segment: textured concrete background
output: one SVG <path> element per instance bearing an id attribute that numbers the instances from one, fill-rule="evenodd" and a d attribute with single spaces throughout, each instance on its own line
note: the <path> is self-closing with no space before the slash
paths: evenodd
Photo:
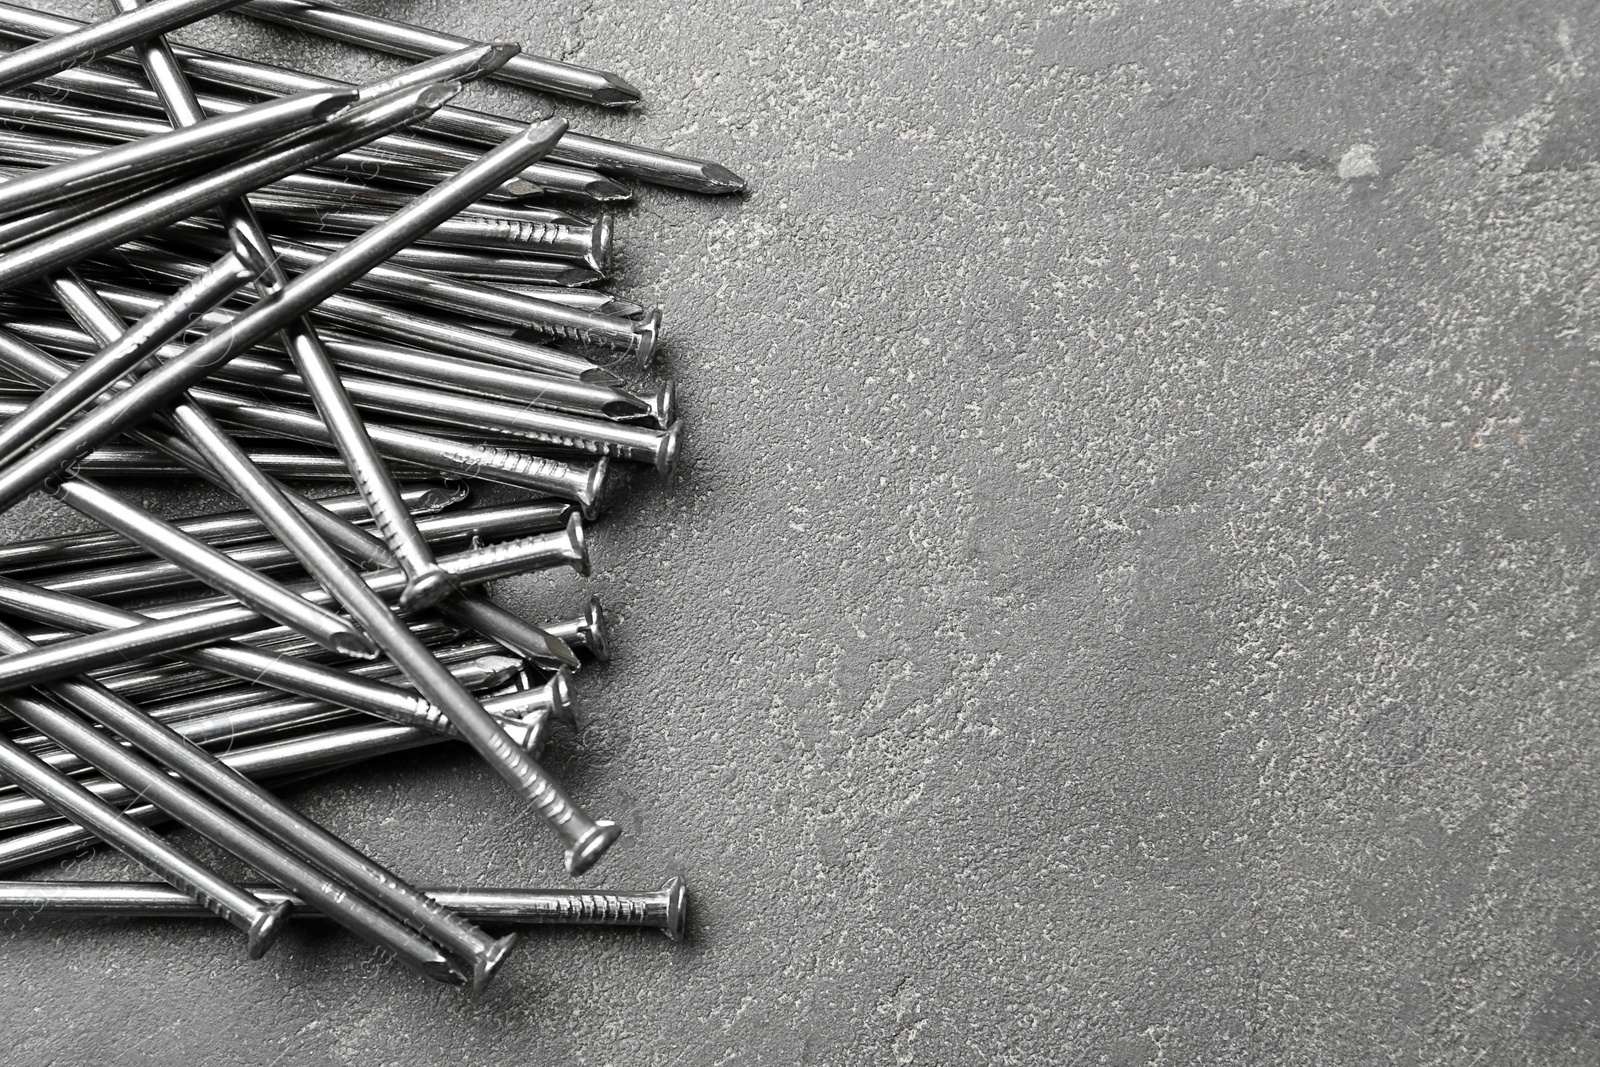
<path id="1" fill-rule="evenodd" d="M 1600 1061 L 1596 862 L 1597 325 L 1594 319 L 1600 14 L 1592 3 L 1313 2 L 985 4 L 593 0 L 579 7 L 489 0 L 369 4 L 374 9 L 619 70 L 647 91 L 650 104 L 626 119 L 563 106 L 577 126 L 720 158 L 753 181 L 748 198 L 709 200 L 652 190 L 619 223 L 625 291 L 663 302 L 690 437 L 681 485 L 644 478 L 595 536 L 596 577 L 526 580 L 506 590 L 529 613 L 561 614 L 595 589 L 617 616 L 617 661 L 578 684 L 586 729 L 556 742 L 552 763 L 586 804 L 623 822 L 628 836 L 585 884 L 641 888 L 679 871 L 694 893 L 690 941 L 609 932 L 537 931 L 490 993 L 476 998 L 423 985 L 345 936 L 304 928 L 253 965 L 237 937 L 205 924 L 23 924 L 4 942 L 0 1009 L 13 1063 L 292 1064 L 1580 1064 Z M 294 793 L 307 809 L 417 880 L 562 885 L 553 843 L 465 753 L 390 759 Z M 354 75 L 385 68 L 350 50 L 219 19 L 188 38 Z M 495 88 L 477 99 L 515 110 L 530 98 Z M 105 875 L 125 868 L 99 858 L 64 869 Z"/>

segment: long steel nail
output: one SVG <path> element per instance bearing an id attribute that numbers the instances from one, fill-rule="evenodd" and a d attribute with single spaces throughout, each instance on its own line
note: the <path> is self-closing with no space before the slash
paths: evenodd
<path id="1" fill-rule="evenodd" d="M 556 338 L 633 355 L 647 366 L 653 359 L 660 327 L 660 310 L 654 308 L 642 322 L 588 308 L 565 306 L 545 298 L 533 298 L 471 281 L 389 264 L 372 272 L 355 287 L 443 310 L 513 325 L 540 339 Z M 296 269 L 306 269 L 329 254 L 326 248 L 286 240 L 274 242 L 284 261 Z M 197 266 L 167 261 L 162 272 L 191 276 Z M 195 240 L 209 248 L 216 247 L 215 239 L 195 233 Z M 611 300 L 604 294 L 594 294 L 596 304 Z M 142 248 L 134 251 L 137 262 L 145 261 Z"/>
<path id="2" fill-rule="evenodd" d="M 604 280 L 605 274 L 566 261 L 513 255 L 499 255 L 435 247 L 407 247 L 391 257 L 390 263 L 402 267 L 429 271 L 455 278 L 470 280 L 558 285 L 564 287 L 586 286 Z M 320 241 L 312 236 L 301 243 L 326 251 L 336 251 L 342 245 L 337 242 Z"/>
<path id="3" fill-rule="evenodd" d="M 187 127 L 109 147 L 77 161 L 59 164 L 0 184 L 0 217 L 10 217 L 124 183 L 129 175 L 148 176 L 195 165 L 224 154 L 250 150 L 288 132 L 310 126 L 349 106 L 357 96 L 352 90 L 325 90 L 274 101 Z"/>
<path id="4" fill-rule="evenodd" d="M 279 149 L 272 146 L 248 156 L 236 165 L 92 217 L 31 244 L 15 249 L 0 260 L 0 290 L 73 265 L 76 261 L 236 197 L 323 158 L 329 158 L 401 126 L 415 122 L 450 99 L 460 87 L 453 82 L 404 91 L 371 103 L 350 107 L 325 122 L 319 134 Z"/>
<path id="5" fill-rule="evenodd" d="M 0 739 L 0 773 L 45 803 L 62 816 L 124 852 L 178 889 L 183 895 L 247 933 L 249 957 L 260 958 L 275 940 L 289 911 L 281 901 L 269 905 L 225 879 L 146 828 L 123 818 L 122 814 L 69 777 L 56 772 L 10 742 Z M 8 706 L 43 703 L 12 697 L 2 701 Z"/>
<path id="6" fill-rule="evenodd" d="M 481 399 L 466 393 L 425 389 L 416 385 L 350 375 L 344 383 L 358 408 L 402 418 L 515 435 L 548 445 L 650 464 L 665 476 L 671 476 L 678 457 L 681 430 L 678 422 L 661 429 L 590 418 L 535 407 Z M 246 381 L 292 399 L 297 393 L 298 380 L 267 364 L 239 358 L 222 376 L 231 381 Z M 657 396 L 670 403 L 670 391 Z"/>
<path id="7" fill-rule="evenodd" d="M 319 698 L 298 696 L 251 679 L 220 678 L 179 661 L 138 670 L 94 672 L 94 680 L 129 701 L 150 698 L 144 710 L 158 721 L 169 722 L 203 718 L 289 700 L 315 700 Z M 497 700 L 525 669 L 524 661 L 493 642 L 479 641 L 445 646 L 431 644 L 439 658 L 465 686 L 475 691 L 491 690 Z M 337 664 L 311 664 L 318 669 L 325 669 L 376 684 L 384 691 L 400 691 L 405 681 L 391 665 L 366 662 L 341 661 Z M 256 651 L 299 660 L 307 651 L 289 652 L 277 646 L 269 649 L 256 647 Z M 12 739 L 27 747 L 38 743 L 33 734 L 15 734 Z M 221 683 L 215 686 L 188 685 L 190 678 Z M 502 717 L 515 717 L 516 712 L 494 711 Z M 24 632 L 24 639 L 40 644 L 33 636 Z M 172 693 L 184 693 L 182 699 L 171 700 Z"/>
<path id="8" fill-rule="evenodd" d="M 417 58 L 441 54 L 473 43 L 457 36 L 344 9 L 330 3 L 310 3 L 303 0 L 249 0 L 237 10 L 250 16 L 405 57 Z M 617 75 L 530 55 L 518 55 L 490 75 L 493 79 L 610 107 L 630 105 L 640 99 L 639 91 Z"/>
<path id="9" fill-rule="evenodd" d="M 434 173 L 447 173 L 468 163 L 477 153 L 460 146 L 403 133 L 390 134 L 381 145 L 375 144 L 362 149 L 359 155 L 361 166 L 371 178 L 392 181 L 411 175 L 413 180 Z M 544 195 L 566 196 L 602 204 L 624 202 L 632 199 L 632 190 L 609 177 L 585 167 L 540 161 L 528 164 L 494 192 L 514 198 Z"/>
<path id="10" fill-rule="evenodd" d="M 376 646 L 350 622 L 291 593 L 276 582 L 240 564 L 218 550 L 187 535 L 89 480 L 78 478 L 48 485 L 52 497 L 91 517 L 183 569 L 193 577 L 234 598 L 247 607 L 306 636 L 329 649 L 352 657 L 369 658 L 377 654 Z"/>
<path id="11" fill-rule="evenodd" d="M 481 296 L 476 291 L 489 286 L 473 285 L 478 278 L 517 285 L 527 282 L 552 285 L 558 292 L 601 280 L 603 274 L 556 259 L 540 259 L 529 256 L 494 256 L 484 253 L 414 246 L 401 251 L 354 284 L 351 288 L 393 294 L 429 307 L 476 315 L 516 325 L 536 325 L 543 309 Z M 284 239 L 282 251 L 286 262 L 299 271 L 312 266 L 343 246 L 337 242 L 319 242 L 314 236 L 305 242 Z M 447 304 L 418 297 L 421 291 L 432 290 L 434 280 L 468 286 L 475 296 L 460 296 L 457 290 Z M 216 236 L 198 226 L 182 227 L 184 238 L 198 242 L 216 242 Z"/>
<path id="12" fill-rule="evenodd" d="M 304 698 L 266 699 L 205 713 L 193 712 L 193 706 L 221 704 L 215 697 L 208 700 L 194 700 L 146 707 L 146 714 L 194 744 L 206 745 L 225 740 L 229 750 L 245 739 L 257 739 L 260 734 L 279 733 L 350 717 L 351 710 L 340 704 Z M 519 721 L 530 715 L 571 716 L 564 675 L 559 675 L 543 684 L 485 697 L 485 706 L 499 718 Z M 482 657 L 493 664 L 473 660 L 452 669 L 468 688 L 488 689 L 500 680 L 517 677 L 521 664 L 509 656 Z M 22 734 L 11 739 L 63 773 L 78 773 L 91 765 L 74 754 L 52 746 L 43 734 Z M 444 730 L 418 727 L 445 736 L 456 736 Z M 236 696 L 235 690 L 222 694 Z"/>
<path id="13" fill-rule="evenodd" d="M 378 726 L 346 715 L 315 731 L 292 738 L 256 742 L 213 754 L 195 749 L 235 775 L 257 783 L 283 775 L 338 765 L 446 739 L 435 733 L 397 725 Z M 117 774 L 76 778 L 77 783 L 106 804 L 119 805 L 138 799 L 147 781 L 161 788 L 157 779 L 167 776 L 158 770 L 153 777 L 127 772 L 138 783 L 136 787 L 118 779 L 124 766 L 103 748 L 95 748 L 95 758 L 118 768 Z M 55 821 L 48 805 L 30 796 L 0 795 L 0 826 L 11 829 L 24 829 Z M 531 749 L 545 737 L 537 714 L 525 722 L 508 722 L 506 728 L 515 743 Z M 152 789 L 149 793 L 158 807 L 169 812 L 167 802 Z M 105 742 L 104 735 L 79 723 L 80 727 Z M 9 706 L 14 697 L 0 697 L 0 705 Z M 298 850 L 315 859 L 310 850 Z M 186 823 L 188 816 L 176 816 Z M 424 903 L 424 910 L 434 910 Z"/>
<path id="14" fill-rule="evenodd" d="M 492 508 L 472 509 L 418 520 L 419 529 L 436 548 L 456 547 L 472 538 L 495 541 L 564 528 L 573 510 L 570 504 L 541 501 Z M 123 558 L 86 560 L 84 565 L 31 572 L 29 580 L 45 588 L 103 599 L 170 589 L 186 580 L 186 571 L 162 559 Z M 264 572 L 278 572 L 297 563 L 297 556 L 274 539 L 244 540 L 234 537 L 223 546 L 203 536 L 196 538 L 212 546 L 225 548 L 228 556 L 240 564 Z M 0 547 L 0 568 L 15 573 L 17 568 L 4 566 L 5 551 Z M 415 502 L 415 490 L 407 494 L 408 503 Z"/>
<path id="15" fill-rule="evenodd" d="M 67 128 L 64 132 L 49 128 L 49 136 L 27 129 L 0 129 L 0 162 L 55 166 L 89 162 L 105 151 L 112 130 L 132 130 L 145 122 L 91 115 L 79 121 L 72 113 L 83 110 L 55 104 L 48 111 L 42 105 L 34 109 L 37 118 L 51 117 Z M 432 187 L 452 172 L 438 157 L 449 152 L 415 150 L 389 132 L 376 140 L 392 142 L 388 149 L 358 147 L 306 164 L 309 169 L 325 177 L 361 182 L 380 180 L 389 185 Z M 551 165 L 529 167 L 528 171 L 483 190 L 482 198 L 520 206 L 530 198 L 556 192 L 599 202 L 627 200 L 627 190 L 594 171 Z M 181 179 L 181 174 L 159 171 L 126 173 L 124 184 L 81 196 L 72 203 L 73 208 L 103 210 L 138 195 Z M 37 215 L 0 223 L 0 240 L 7 248 L 17 245 L 17 233 L 41 235 L 49 208 Z M 0 174 L 10 180 L 25 180 L 30 174 L 10 166 L 0 169 Z M 271 178 L 271 186 L 296 179 L 297 173 Z M 40 121 L 26 126 L 49 126 Z M 111 197 L 104 204 L 95 197 Z"/>
<path id="16" fill-rule="evenodd" d="M 221 11 L 238 6 L 239 0 L 156 0 L 137 12 L 124 14 L 30 45 L 0 59 L 0 92 L 9 91 L 56 72 L 88 61 L 153 35 L 184 26 Z"/>
<path id="17" fill-rule="evenodd" d="M 527 341 L 379 303 L 335 293 L 324 299 L 313 316 L 317 322 L 347 328 L 432 351 L 482 359 L 505 366 L 608 384 L 618 380 L 614 373 L 580 356 Z M 654 327 L 624 322 L 598 324 L 631 349 L 654 348 Z M 194 274 L 192 265 L 136 247 L 130 254 L 132 262 L 182 279 Z M 338 251 L 311 246 L 314 250 L 302 255 L 285 252 L 285 263 L 305 262 L 307 270 L 326 262 Z M 193 230 L 203 224 L 191 221 L 179 229 Z M 560 318 L 559 310 L 549 318 Z"/>
<path id="18" fill-rule="evenodd" d="M 481 479 L 557 495 L 578 502 L 588 518 L 600 509 L 608 467 L 605 456 L 592 465 L 567 462 L 487 443 L 464 442 L 452 438 L 369 422 L 368 429 L 379 447 L 388 458 L 407 461 L 464 478 Z M 209 389 L 194 392 L 222 421 L 239 427 L 286 438 L 318 444 L 328 443 L 327 430 L 314 415 L 279 405 L 267 405 Z"/>
<path id="19" fill-rule="evenodd" d="M 129 563 L 123 562 L 32 575 L 29 580 L 43 588 L 101 600 L 171 591 L 200 581 L 177 563 L 159 559 Z M 462 546 L 468 539 L 480 537 L 495 542 L 518 539 L 568 526 L 568 507 L 542 503 L 527 507 L 511 507 L 484 512 L 481 521 L 472 512 L 448 517 L 448 521 L 418 523 L 420 532 L 439 549 Z M 236 545 L 225 554 L 238 565 L 263 574 L 295 569 L 300 562 L 290 549 L 274 540 Z M 522 559 L 522 565 L 531 567 L 570 559 L 570 534 L 549 538 L 538 551 L 548 552 L 547 559 Z"/>
<path id="20" fill-rule="evenodd" d="M 400 382 L 426 408 L 435 389 L 442 388 L 472 396 L 528 403 L 544 407 L 620 420 L 647 415 L 660 420 L 671 401 L 671 390 L 664 386 L 649 398 L 612 386 L 478 362 L 334 332 L 324 336 L 323 344 L 335 363 L 348 369 L 365 370 Z M 278 362 L 264 356 L 236 357 L 217 379 L 245 381 L 286 392 L 286 399 L 294 400 L 306 393 L 303 381 Z M 18 322 L 12 326 L 19 333 L 53 351 L 85 345 L 47 323 Z M 123 314 L 140 314 L 160 304 L 154 296 L 102 285 L 98 294 Z M 371 378 L 351 374 L 342 380 L 359 407 Z M 196 316 L 193 324 L 196 331 L 223 326 L 231 317 L 220 311 Z"/>
<path id="21" fill-rule="evenodd" d="M 17 574 L 66 566 L 98 565 L 144 556 L 144 550 L 114 534 L 98 532 L 15 541 L 0 546 L 0 573 Z M 257 540 L 267 536 L 265 528 L 253 511 L 229 511 L 173 520 L 175 527 L 217 548 Z M 419 514 L 433 514 L 466 499 L 467 491 L 464 482 L 408 484 L 402 490 L 409 507 Z M 349 494 L 319 499 L 321 505 L 335 515 L 348 518 L 366 515 L 363 501 L 357 496 Z"/>
<path id="22" fill-rule="evenodd" d="M 547 445 L 653 465 L 664 476 L 672 476 L 680 449 L 681 423 L 661 429 L 619 423 L 471 398 L 460 394 L 437 392 L 430 394 L 431 407 L 423 408 L 416 393 L 403 386 L 374 381 L 360 383 L 360 403 L 365 408 L 427 423 L 443 423 L 513 435 Z"/>
<path id="23" fill-rule="evenodd" d="M 577 227 L 565 224 L 463 213 L 418 238 L 419 244 L 549 256 L 580 261 L 603 273 L 609 265 L 608 251 L 602 244 L 603 229 L 594 224 Z M 360 234 L 385 217 L 383 212 L 352 207 L 332 208 L 308 204 L 268 193 L 258 194 L 253 200 L 258 211 L 278 229 L 342 235 Z"/>
<path id="24" fill-rule="evenodd" d="M 104 479 L 127 478 L 190 478 L 194 473 L 155 450 L 134 447 L 120 448 L 113 446 L 97 450 L 81 461 L 77 469 L 80 474 Z M 349 471 L 342 458 L 332 455 L 248 447 L 246 453 L 250 461 L 266 475 L 299 482 L 319 481 L 350 482 Z M 397 465 L 393 468 L 397 477 L 429 476 L 432 472 L 409 465 Z M 0 415 L 11 410 L 6 403 L 0 401 Z"/>
<path id="25" fill-rule="evenodd" d="M 252 203 L 260 204 L 260 197 L 267 196 L 298 206 L 312 205 L 335 210 L 382 208 L 392 210 L 402 207 L 409 198 L 405 193 L 369 183 L 310 173 L 302 173 L 279 180 L 252 197 Z M 580 227 L 591 225 L 596 220 L 543 205 L 512 204 L 497 200 L 479 200 L 462 211 L 462 215 L 506 218 L 524 222 Z"/>
<path id="26" fill-rule="evenodd" d="M 184 699 L 148 705 L 147 713 L 158 722 L 209 721 L 236 715 L 253 715 L 260 710 L 293 707 L 365 713 L 446 736 L 455 736 L 442 716 L 413 693 L 394 684 L 404 679 L 391 665 L 359 664 L 346 672 L 300 661 L 287 667 L 271 666 L 280 689 L 238 672 L 184 669 L 180 663 L 141 672 L 96 672 L 94 679 L 125 700 L 171 693 L 188 693 Z M 525 671 L 522 659 L 503 652 L 496 643 L 477 643 L 490 649 L 468 657 L 471 646 L 434 650 L 438 658 L 463 685 L 475 691 L 493 690 L 485 698 L 485 710 L 499 718 L 518 718 L 533 710 L 543 710 L 563 722 L 575 721 L 570 690 L 560 683 L 561 672 L 538 686 L 528 683 L 520 688 L 502 689 Z M 312 671 L 343 678 L 342 686 L 299 685 L 298 678 L 312 677 Z M 12 739 L 25 747 L 41 743 L 36 735 L 23 733 Z M 321 690 L 334 696 L 294 696 L 295 689 Z"/>
<path id="27" fill-rule="evenodd" d="M 657 890 L 592 892 L 556 889 L 427 887 L 423 890 L 443 905 L 477 922 L 508 925 L 585 924 L 658 929 L 673 941 L 682 940 L 686 923 L 687 897 L 684 881 L 674 875 Z M 18 913 L 107 918 L 190 918 L 208 914 L 184 895 L 160 884 L 142 883 L 64 881 L 0 882 L 0 910 L 11 909 Z M 312 918 L 318 913 L 276 886 L 251 886 L 244 888 L 268 902 L 289 904 L 294 918 Z"/>

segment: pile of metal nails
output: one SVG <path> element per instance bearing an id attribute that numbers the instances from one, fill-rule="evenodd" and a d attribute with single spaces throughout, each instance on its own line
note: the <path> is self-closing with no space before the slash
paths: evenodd
<path id="1" fill-rule="evenodd" d="M 483 587 L 496 578 L 569 564 L 587 574 L 584 522 L 596 515 L 612 462 L 672 471 L 679 446 L 671 384 L 639 384 L 656 350 L 659 313 L 591 288 L 610 268 L 613 222 L 604 202 L 627 199 L 630 179 L 712 194 L 739 191 L 743 180 L 716 164 L 579 134 L 542 112 L 531 124 L 450 106 L 464 82 L 487 77 L 604 106 L 627 105 L 638 92 L 611 75 L 303 0 L 114 0 L 121 14 L 91 24 L 0 3 L 0 239 L 0 511 L 41 491 L 105 529 L 0 545 L 0 873 L 108 842 L 166 883 L 0 882 L 0 908 L 30 913 L 220 916 L 247 933 L 250 956 L 264 953 L 290 916 L 323 915 L 437 981 L 482 987 L 518 936 L 486 933 L 480 925 L 583 921 L 682 930 L 683 884 L 634 893 L 416 887 L 282 802 L 273 788 L 385 753 L 440 742 L 466 743 L 513 787 L 560 842 L 569 874 L 587 870 L 618 836 L 615 825 L 585 813 L 537 761 L 550 724 L 572 721 L 571 673 L 607 652 L 598 602 L 567 619 L 528 621 L 493 602 Z M 420 61 L 397 74 L 360 87 L 165 42 L 161 34 L 227 9 Z M 171 522 L 104 484 L 123 476 L 186 478 L 228 494 L 237 509 Z M 199 833 L 270 883 L 239 885 L 150 828 L 171 822 Z M 491 504 L 458 509 L 472 483 L 494 483 Z M 349 493 L 307 483 L 321 478 L 352 483 Z"/>

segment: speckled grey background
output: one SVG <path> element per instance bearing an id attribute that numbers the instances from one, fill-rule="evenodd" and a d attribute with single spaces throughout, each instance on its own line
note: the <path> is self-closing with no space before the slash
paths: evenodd
<path id="1" fill-rule="evenodd" d="M 628 835 L 585 884 L 634 888 L 679 871 L 694 891 L 690 941 L 611 932 L 536 932 L 486 996 L 429 988 L 345 936 L 304 927 L 260 963 L 245 962 L 239 937 L 206 924 L 19 924 L 0 949 L 0 1015 L 12 1063 L 255 1064 L 1588 1064 L 1600 1061 L 1597 846 L 1596 465 L 1600 10 L 1579 0 L 970 4 L 592 0 L 582 5 L 368 3 L 371 8 L 624 72 L 650 100 L 627 118 L 565 106 L 576 127 L 716 157 L 752 179 L 748 198 L 709 200 L 650 189 L 619 222 L 624 291 L 662 302 L 690 438 L 680 485 L 644 478 L 595 535 L 596 576 L 518 581 L 505 592 L 532 614 L 560 614 L 597 590 L 617 615 L 617 662 L 579 682 L 585 731 L 556 741 L 552 763 L 586 804 L 621 821 Z M 419 881 L 562 884 L 553 843 L 467 754 L 437 752 L 385 761 L 294 793 L 307 809 Z M 187 38 L 354 75 L 391 66 L 287 33 L 218 20 Z M 516 110 L 530 97 L 486 88 L 477 101 Z M 126 869 L 99 859 L 67 869 L 99 875 Z M 54 521 L 29 507 L 9 529 Z"/>

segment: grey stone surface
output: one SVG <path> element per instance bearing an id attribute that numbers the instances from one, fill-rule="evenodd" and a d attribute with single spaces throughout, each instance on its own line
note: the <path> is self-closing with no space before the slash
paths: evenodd
<path id="1" fill-rule="evenodd" d="M 536 932 L 486 996 L 430 989 L 342 935 L 303 928 L 254 965 L 237 937 L 208 925 L 10 922 L 0 983 L 8 1063 L 255 1064 L 1584 1064 L 1599 1061 L 1596 859 L 1597 328 L 1594 316 L 1600 11 L 1579 0 L 989 4 L 597 0 L 569 8 L 480 0 L 368 6 L 621 71 L 648 92 L 649 106 L 627 118 L 562 107 L 577 127 L 718 157 L 753 181 L 748 198 L 713 200 L 648 190 L 619 223 L 625 290 L 663 303 L 690 436 L 680 485 L 645 478 L 595 535 L 596 576 L 515 582 L 505 593 L 530 614 L 559 614 L 595 589 L 617 615 L 617 661 L 578 683 L 586 729 L 556 742 L 552 764 L 591 808 L 620 818 L 628 836 L 585 884 L 645 887 L 679 871 L 694 893 L 689 942 L 607 932 Z M 293 793 L 309 811 L 418 880 L 561 885 L 553 843 L 465 753 L 397 757 Z M 361 74 L 366 57 L 291 34 L 218 20 L 188 38 Z M 100 857 L 61 869 L 99 876 L 127 869 Z M 517 109 L 528 97 L 490 88 L 478 100 Z M 12 529 L 56 521 L 36 507 L 12 516 Z"/>

